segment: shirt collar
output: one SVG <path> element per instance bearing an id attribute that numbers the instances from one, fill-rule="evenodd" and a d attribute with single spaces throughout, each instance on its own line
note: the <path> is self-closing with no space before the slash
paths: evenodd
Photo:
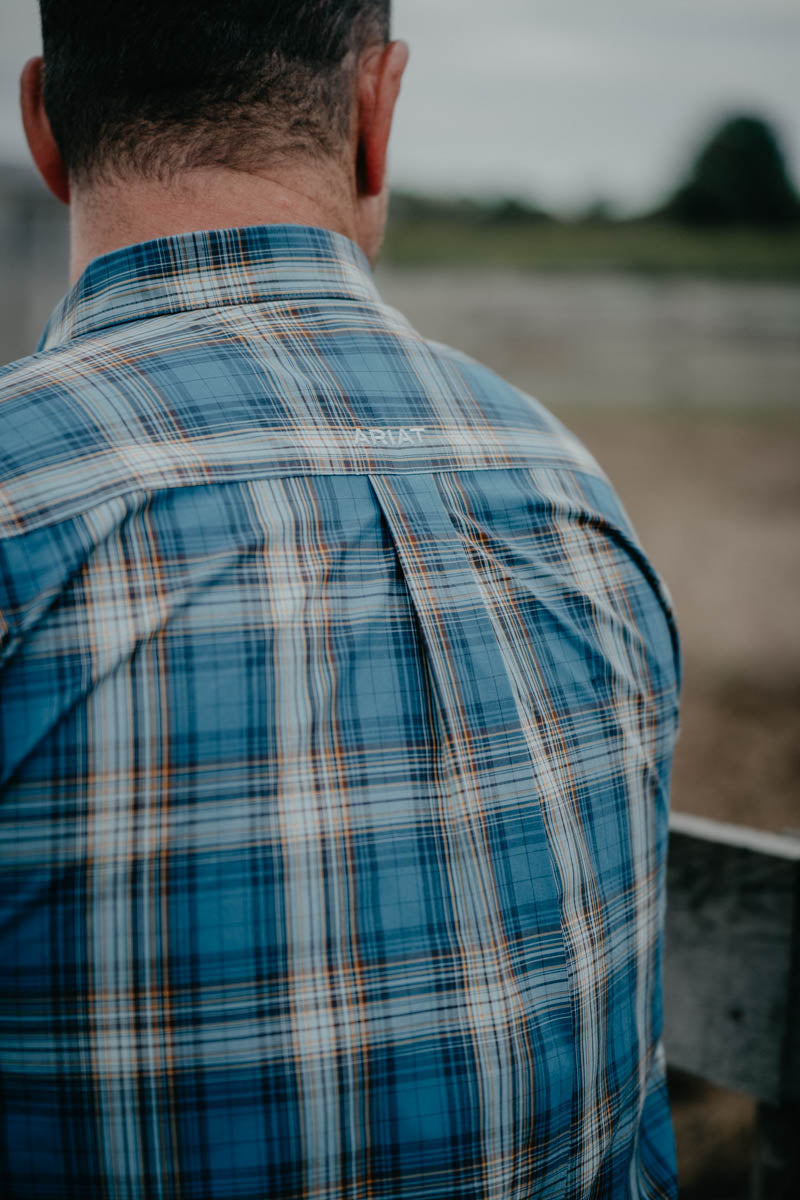
<path id="1" fill-rule="evenodd" d="M 381 302 L 366 255 L 357 244 L 344 235 L 323 228 L 285 224 L 192 231 L 126 246 L 92 260 L 52 313 L 37 347 L 40 351 L 110 327 L 146 318 L 222 306 L 328 298 Z"/>

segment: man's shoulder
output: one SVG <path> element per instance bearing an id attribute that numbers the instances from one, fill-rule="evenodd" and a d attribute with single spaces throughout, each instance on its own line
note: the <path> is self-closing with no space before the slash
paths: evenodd
<path id="1" fill-rule="evenodd" d="M 126 354 L 112 339 L 86 337 L 42 349 L 0 367 L 0 538 L 24 532 L 44 520 L 52 500 L 54 513 L 58 511 L 57 499 L 71 491 L 79 493 L 88 475 L 95 472 L 112 439 L 122 441 L 127 428 L 129 439 L 137 437 L 127 397 L 134 386 L 136 355 Z"/>
<path id="2" fill-rule="evenodd" d="M 114 491 L 242 477 L 249 471 L 291 474 L 543 466 L 566 475 L 605 478 L 588 449 L 540 402 L 464 352 L 421 336 L 395 310 L 365 308 L 360 317 L 351 304 L 346 312 L 331 307 L 316 315 L 317 335 L 303 327 L 303 338 L 287 337 L 286 314 L 248 310 L 246 314 L 187 313 L 123 325 L 39 351 L 0 369 L 0 532 L 7 534 L 76 510 Z"/>
<path id="3" fill-rule="evenodd" d="M 10 470 L 9 455 L 24 446 L 41 450 L 46 443 L 51 443 L 53 450 L 63 446 L 63 436 L 69 436 L 69 428 L 77 413 L 76 404 L 81 395 L 101 387 L 107 374 L 104 348 L 94 349 L 82 341 L 63 343 L 51 348 L 40 350 L 0 367 L 0 479 Z"/>
<path id="4" fill-rule="evenodd" d="M 27 396 L 44 382 L 50 368 L 54 366 L 57 372 L 59 361 L 64 362 L 70 348 L 70 343 L 49 349 L 33 352 L 0 366 L 0 405 L 6 405 L 19 396 Z M 4 407 L 1 411 L 5 415 L 8 410 Z"/>
<path id="5" fill-rule="evenodd" d="M 605 473 L 585 444 L 539 398 L 516 385 L 493 368 L 458 349 L 432 339 L 423 339 L 426 350 L 444 374 L 454 393 L 462 399 L 465 419 L 474 418 L 477 427 L 485 420 L 487 433 L 504 430 L 506 447 L 513 449 L 517 438 L 520 448 L 527 444 L 533 452 L 537 445 L 540 452 L 535 454 L 535 462 L 542 464 L 550 452 L 552 467 L 578 471 L 606 480 Z"/>
<path id="6" fill-rule="evenodd" d="M 38 350 L 0 367 L 0 428 L 4 435 L 11 436 L 21 424 L 33 429 L 42 406 L 72 394 L 74 386 L 90 388 L 102 382 L 107 367 L 111 371 L 113 365 L 108 352 L 111 348 L 107 339 L 96 338 L 65 342 L 49 348 Z"/>
<path id="7" fill-rule="evenodd" d="M 266 398 L 284 399 L 307 374 L 314 389 L 325 389 L 325 375 L 330 377 L 332 390 L 342 392 L 335 373 L 343 367 L 355 401 L 366 398 L 375 386 L 380 406 L 382 382 L 390 376 L 394 391 L 404 371 L 409 380 L 400 387 L 413 407 L 417 391 L 436 418 L 479 429 L 536 431 L 587 463 L 587 454 L 575 437 L 544 404 L 465 352 L 419 334 L 399 312 L 384 304 L 375 310 L 365 305 L 362 329 L 357 319 L 347 330 L 347 348 L 337 346 L 342 314 L 332 309 L 319 324 L 319 336 L 306 332 L 303 339 L 287 339 L 285 316 L 265 313 L 259 326 L 250 314 L 241 331 L 229 317 L 223 330 L 214 311 L 186 313 L 125 324 L 40 350 L 0 368 L 0 446 L 13 444 L 21 435 L 38 443 L 51 437 L 57 425 L 63 435 L 71 423 L 82 424 L 102 396 L 113 394 L 116 404 L 138 411 L 147 404 L 141 385 L 147 385 L 151 400 L 171 401 L 177 389 L 183 396 L 195 391 L 207 397 L 216 390 L 233 401 L 228 371 L 239 386 L 252 386 L 251 374 L 259 375 L 259 388 Z M 388 370 L 376 363 L 376 350 Z M 326 372 L 317 370 L 326 359 Z"/>
<path id="8" fill-rule="evenodd" d="M 58 402 L 72 395 L 76 373 L 90 379 L 91 369 L 86 365 L 81 369 L 79 355 L 71 343 L 50 349 L 37 351 L 0 367 L 0 482 L 14 471 L 18 455 L 26 446 L 35 456 L 50 442 L 55 447 L 66 432 L 64 420 L 68 408 Z"/>

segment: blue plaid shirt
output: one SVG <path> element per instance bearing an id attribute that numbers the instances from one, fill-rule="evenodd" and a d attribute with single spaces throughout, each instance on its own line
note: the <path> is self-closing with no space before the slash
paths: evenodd
<path id="1" fill-rule="evenodd" d="M 662 958 L 669 777 L 678 720 L 679 653 L 670 601 L 600 466 L 544 407 L 465 355 L 426 340 L 380 299 L 363 252 L 343 235 L 281 225 L 190 233 L 127 247 L 93 261 L 53 315 L 37 353 L 0 371 L 0 1191 L 9 1200 L 499 1200 L 675 1197 L 676 1169 L 662 1045 Z"/>

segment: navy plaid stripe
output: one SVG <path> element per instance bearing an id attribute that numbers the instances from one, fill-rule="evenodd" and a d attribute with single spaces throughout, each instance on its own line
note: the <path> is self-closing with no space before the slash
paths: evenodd
<path id="1" fill-rule="evenodd" d="M 385 1200 L 675 1197 L 675 1160 L 663 1055 L 661 974 L 670 765 L 677 731 L 680 658 L 671 601 L 600 466 L 543 407 L 456 351 L 427 342 L 380 300 L 360 249 L 339 234 L 278 226 L 183 235 L 127 248 L 93 262 L 53 316 L 38 354 L 0 371 L 0 1170 L 4 1195 L 22 1200 L 265 1200 Z"/>

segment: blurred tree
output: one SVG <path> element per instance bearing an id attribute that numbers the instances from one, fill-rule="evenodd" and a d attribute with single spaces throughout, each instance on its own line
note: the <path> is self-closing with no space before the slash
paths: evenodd
<path id="1" fill-rule="evenodd" d="M 390 219 L 395 224 L 444 223 L 454 221 L 467 225 L 476 225 L 481 223 L 485 216 L 485 204 L 475 199 L 413 193 L 400 190 L 393 190 L 390 199 Z"/>
<path id="2" fill-rule="evenodd" d="M 664 215 L 692 225 L 741 225 L 782 227 L 800 221 L 800 202 L 787 170 L 785 157 L 776 132 L 767 122 L 755 115 L 741 114 L 727 119 L 714 133 L 699 154 L 687 181 L 675 192 L 662 211 Z"/>
<path id="3" fill-rule="evenodd" d="M 597 196 L 586 203 L 582 210 L 577 213 L 574 219 L 577 223 L 606 224 L 619 220 L 614 201 L 604 196 Z"/>
<path id="4" fill-rule="evenodd" d="M 487 207 L 485 220 L 488 225 L 523 226 L 552 220 L 551 216 L 541 208 L 517 197 L 504 196 L 490 203 Z"/>
<path id="5" fill-rule="evenodd" d="M 391 193 L 389 216 L 393 226 L 421 224 L 438 224 L 480 228 L 502 226 L 525 226 L 553 220 L 552 216 L 540 207 L 521 199 L 506 196 L 477 198 L 424 195 L 396 190 Z"/>

